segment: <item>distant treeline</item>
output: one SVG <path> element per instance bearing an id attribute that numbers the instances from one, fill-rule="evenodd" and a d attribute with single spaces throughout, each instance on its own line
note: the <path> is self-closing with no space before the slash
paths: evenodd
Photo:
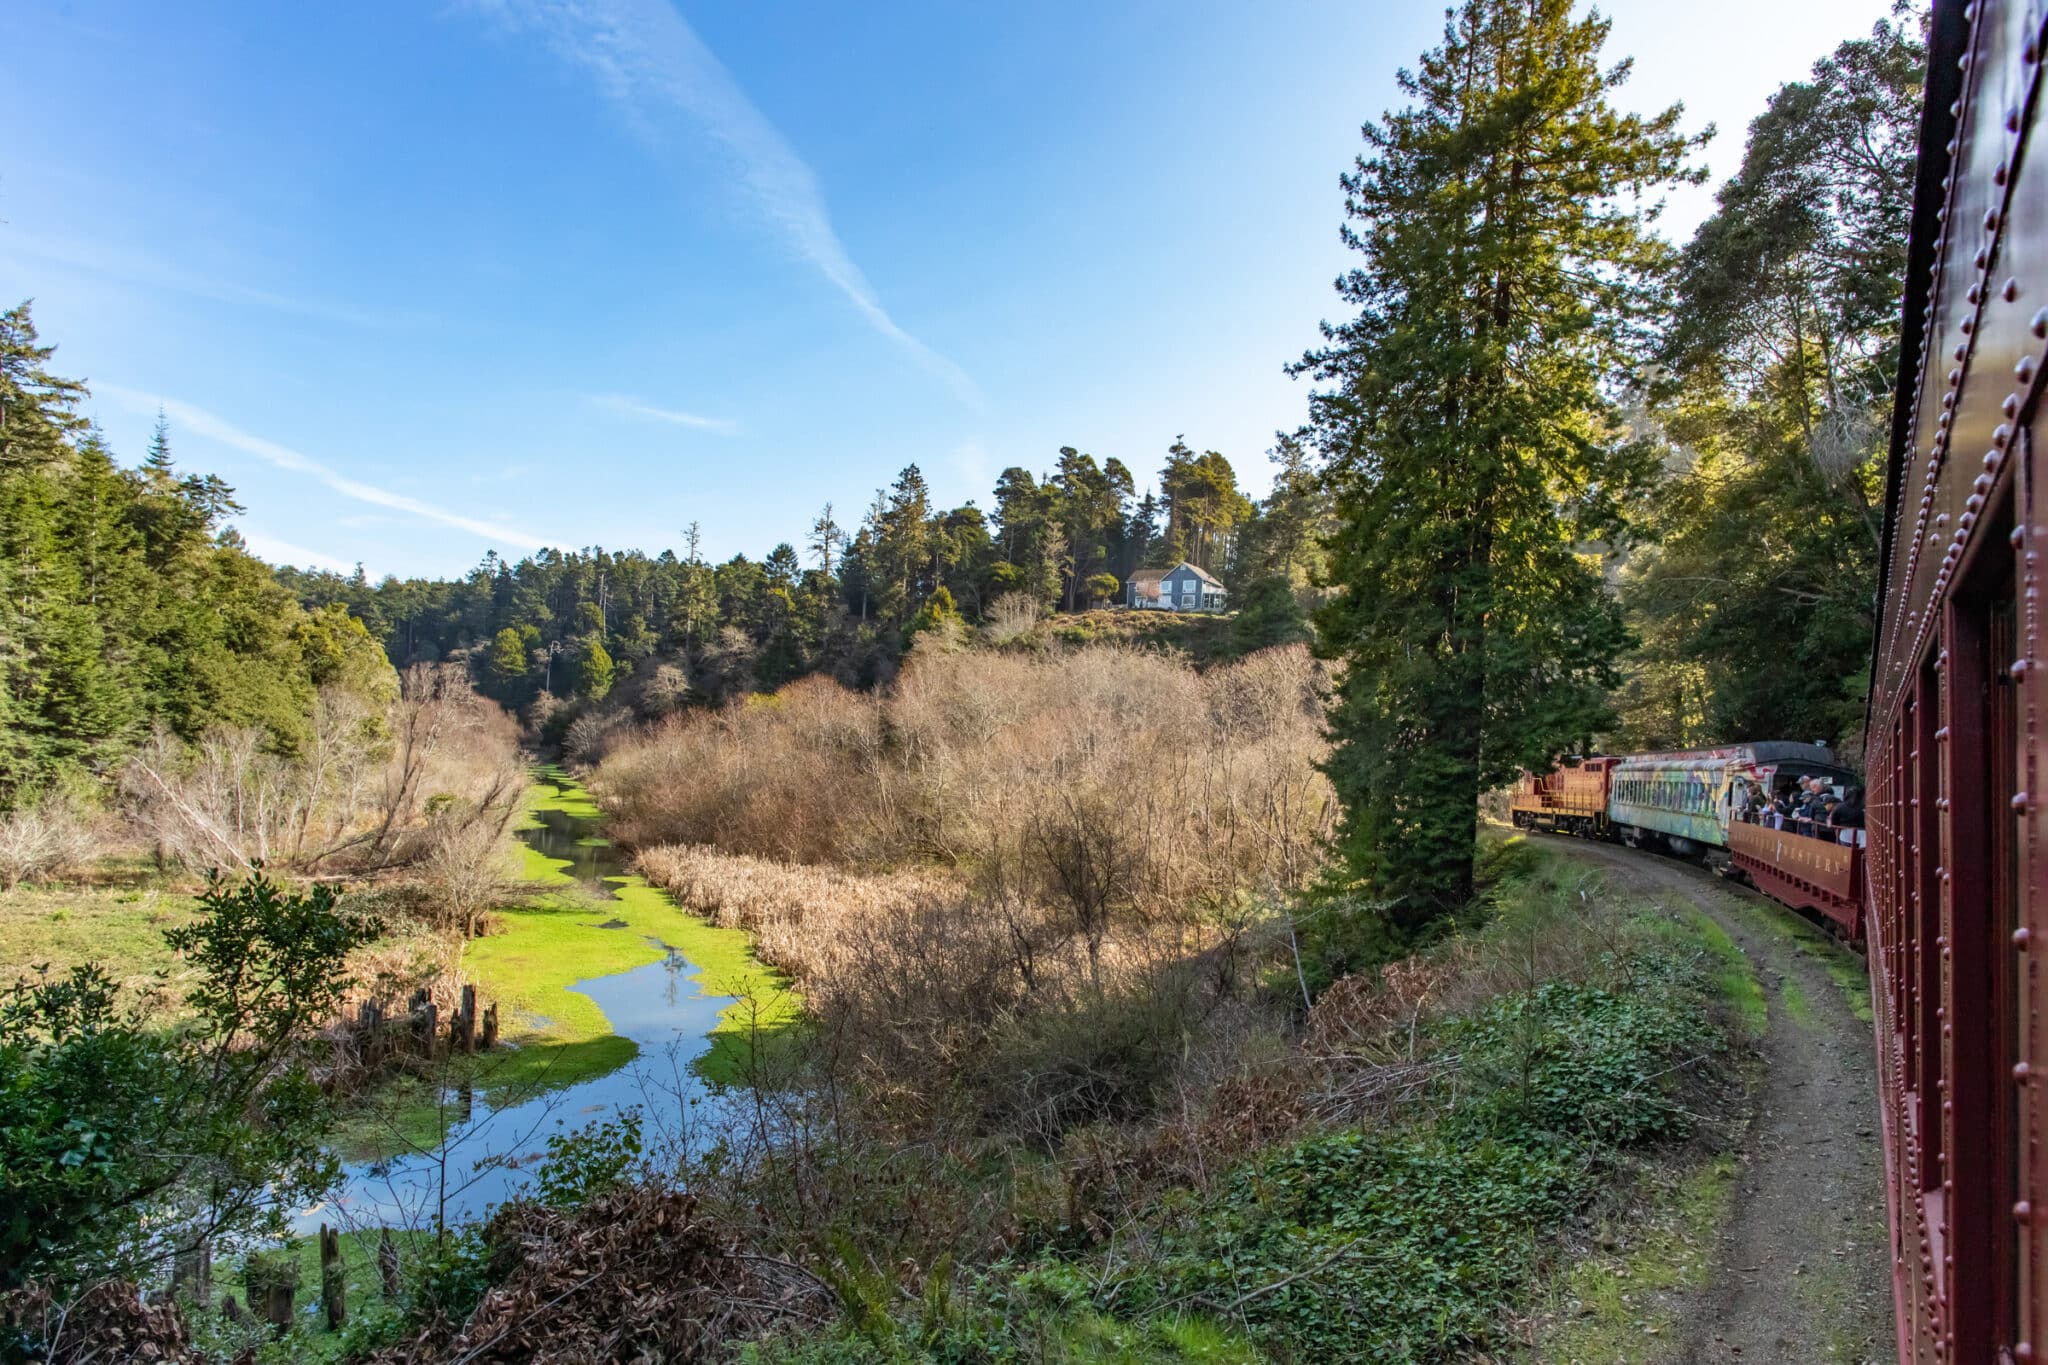
<path id="1" fill-rule="evenodd" d="M 397 680 L 361 623 L 340 607 L 306 610 L 221 522 L 241 510 L 219 478 L 179 470 L 162 423 L 140 467 L 124 469 L 77 409 L 86 388 L 49 371 L 53 348 L 40 344 L 27 302 L 0 314 L 0 673 L 0 811 L 66 782 L 101 779 L 157 726 L 189 741 L 218 726 L 261 730 L 274 750 L 293 753 L 310 739 L 316 692 L 330 683 L 387 696 Z"/>
<path id="2" fill-rule="evenodd" d="M 1154 491 L 1141 494 L 1126 465 L 1063 447 L 1054 472 L 1039 476 L 1017 466 L 1004 471 L 994 488 L 993 508 L 936 506 L 918 466 L 908 466 L 850 530 L 828 504 L 811 525 L 802 550 L 783 542 L 757 560 L 741 554 L 714 565 L 699 554 L 697 526 L 684 530 L 680 551 L 544 550 L 515 564 L 491 554 L 461 579 L 397 579 L 286 569 L 279 576 L 315 612 L 343 606 L 382 641 L 396 666 L 466 656 L 480 688 L 508 705 L 523 706 L 541 697 L 599 701 L 626 672 L 652 658 L 675 659 L 701 694 L 715 697 L 778 686 L 815 671 L 861 686 L 886 678 L 918 634 L 986 621 L 1001 602 L 1009 611 L 1078 611 L 1117 600 L 1127 577 L 1138 568 L 1192 560 L 1277 617 L 1276 640 L 1300 620 L 1294 596 L 1309 590 L 1324 502 L 1317 481 L 1300 447 L 1281 439 L 1273 492 L 1257 503 L 1243 495 L 1227 458 L 1173 442 Z"/>

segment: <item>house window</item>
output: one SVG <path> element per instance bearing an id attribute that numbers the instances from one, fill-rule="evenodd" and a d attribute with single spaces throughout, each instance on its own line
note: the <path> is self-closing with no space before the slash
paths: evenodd
<path id="1" fill-rule="evenodd" d="M 1192 607 L 1195 603 L 1195 595 L 1190 592 L 1183 592 L 1181 599 L 1181 605 L 1184 607 Z"/>

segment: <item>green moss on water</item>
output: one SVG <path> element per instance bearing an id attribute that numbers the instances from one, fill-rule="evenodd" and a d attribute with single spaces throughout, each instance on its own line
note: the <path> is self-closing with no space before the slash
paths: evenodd
<path id="1" fill-rule="evenodd" d="M 704 995 L 737 997 L 721 1015 L 710 1052 L 697 1064 L 708 1079 L 727 1083 L 745 1075 L 748 1042 L 758 1035 L 779 1035 L 797 1022 L 800 1006 L 784 978 L 754 960 L 745 932 L 719 928 L 677 907 L 668 895 L 636 876 L 608 878 L 615 899 L 589 902 L 567 895 L 544 897 L 530 908 L 502 911 L 497 918 L 502 931 L 469 943 L 462 969 L 500 1009 L 502 1037 L 528 1051 L 608 1041 L 623 1050 L 610 1063 L 621 1066 L 635 1055 L 634 1044 L 616 1036 L 597 1002 L 573 988 L 578 982 L 626 971 L 664 959 L 666 947 L 697 966 Z M 598 1065 L 609 1054 L 591 1051 L 585 1064 L 555 1071 L 582 1080 L 611 1067 Z M 529 852 L 541 865 L 557 862 Z"/>
<path id="2" fill-rule="evenodd" d="M 699 969 L 703 994 L 735 997 L 713 1032 L 711 1049 L 697 1062 L 699 1071 L 714 1082 L 730 1083 L 748 1074 L 751 1045 L 786 1033 L 799 1019 L 799 1003 L 785 978 L 756 961 L 744 931 L 719 928 L 676 905 L 668 895 L 636 875 L 607 878 L 613 899 L 593 900 L 566 893 L 541 897 L 533 906 L 499 912 L 499 932 L 468 944 L 462 969 L 500 1009 L 502 1037 L 534 1056 L 532 1068 L 551 1085 L 571 1084 L 625 1064 L 638 1052 L 633 1043 L 616 1037 L 598 1004 L 572 988 L 578 982 L 626 971 L 663 959 L 665 949 L 679 953 Z M 578 819 L 601 815 L 586 791 L 558 768 L 545 767 L 529 810 L 562 812 Z M 522 872 L 528 883 L 551 888 L 577 887 L 571 862 L 522 846 Z M 576 1048 L 574 1058 L 547 1060 L 548 1049 Z M 576 841 L 586 847 L 610 842 L 594 835 Z"/>
<path id="3" fill-rule="evenodd" d="M 698 969 L 701 991 L 707 996 L 732 996 L 696 1065 L 706 1080 L 729 1085 L 750 1075 L 760 1050 L 785 1039 L 800 1020 L 800 1004 L 785 978 L 755 961 L 747 933 L 717 927 L 677 906 L 667 894 L 636 876 L 608 877 L 610 899 L 591 895 L 570 869 L 573 862 L 521 845 L 521 877 L 543 893 L 525 905 L 496 912 L 493 933 L 465 945 L 461 970 L 499 1010 L 501 1038 L 510 1047 L 448 1065 L 447 1087 L 471 1086 L 480 1100 L 495 1105 L 582 1083 L 629 1064 L 640 1052 L 635 1042 L 617 1035 L 599 1004 L 574 986 L 660 961 L 673 949 Z M 345 1125 L 336 1144 L 351 1156 L 372 1156 L 437 1145 L 454 1109 L 432 1086 L 401 1083 L 387 1088 L 382 1103 Z M 537 786 L 529 811 L 559 810 L 582 819 L 598 813 L 586 794 L 564 778 L 564 787 Z M 594 837 L 577 841 L 587 846 L 606 842 Z"/>
<path id="4" fill-rule="evenodd" d="M 623 919 L 689 960 L 699 971 L 703 994 L 734 997 L 711 1034 L 712 1047 L 696 1064 L 701 1074 L 717 1083 L 733 1083 L 748 1074 L 752 1049 L 784 1037 L 800 1022 L 800 1002 L 785 976 L 760 963 L 753 955 L 750 936 L 741 930 L 721 928 L 677 906 L 668 894 L 637 875 L 608 878 Z"/>
<path id="5" fill-rule="evenodd" d="M 557 765 L 544 765 L 536 769 L 537 777 L 527 806 L 530 812 L 558 812 L 575 818 L 596 820 L 602 817 L 602 812 L 585 787 Z"/>
<path id="6" fill-rule="evenodd" d="M 571 860 L 551 857 L 527 845 L 521 844 L 521 880 L 541 886 L 574 886 L 577 880 L 568 870 L 573 864 Z"/>

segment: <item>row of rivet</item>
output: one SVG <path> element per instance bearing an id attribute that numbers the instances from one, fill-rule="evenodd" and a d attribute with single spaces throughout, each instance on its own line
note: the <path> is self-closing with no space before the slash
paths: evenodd
<path id="1" fill-rule="evenodd" d="M 1953 348 L 1957 367 L 1950 370 L 1930 454 L 1913 544 L 1903 582 L 1909 594 L 1918 567 L 1954 417 L 1979 316 L 1988 295 L 1988 270 L 1996 255 L 1997 233 L 2005 218 L 1997 208 L 1986 210 L 1982 226 L 1992 236 L 1972 257 L 1979 276 L 1965 292 L 1972 309 L 1957 324 L 1965 339 Z M 2010 427 L 2001 426 L 1994 438 L 1994 449 L 1984 457 L 1985 474 L 1978 477 L 1928 596 L 1938 600 L 1949 584 L 1989 487 L 2010 437 Z M 1959 97 L 1949 110 L 1958 120 L 1957 132 L 1946 145 L 1952 164 L 1942 183 L 1945 196 L 1953 191 L 1955 172 L 1952 160 L 1962 144 L 1965 101 Z M 1920 653 L 1935 618 L 1931 610 L 1925 616 L 1909 611 L 1905 624 L 1914 642 L 1908 658 Z M 1938 258 L 1923 311 L 1925 330 L 1932 331 L 1941 273 Z M 1993 171 L 1993 183 L 2007 187 L 2018 152 L 2014 141 Z M 2038 81 L 2038 41 L 2030 35 L 2022 56 Z M 2021 110 L 2016 104 L 2008 108 L 2003 124 L 2010 138 L 2021 129 Z M 1998 292 L 2007 303 L 2019 297 L 2018 279 L 2009 276 Z M 2008 419 L 2017 414 L 2023 400 L 2020 394 L 2009 394 L 2000 407 Z M 2048 308 L 2034 315 L 2033 328 L 2036 337 L 2048 337 Z M 2030 381 L 2034 366 L 2031 357 L 2022 359 L 2015 375 L 2023 384 Z M 1946 245 L 1946 230 L 1937 233 L 1934 246 L 1939 258 Z M 1912 429 L 1917 429 L 1920 388 L 1915 389 Z M 1948 204 L 1937 209 L 1937 220 L 1947 222 Z M 1933 518 L 1936 529 L 1946 524 L 1946 514 Z M 1968 53 L 1959 60 L 1967 70 Z"/>

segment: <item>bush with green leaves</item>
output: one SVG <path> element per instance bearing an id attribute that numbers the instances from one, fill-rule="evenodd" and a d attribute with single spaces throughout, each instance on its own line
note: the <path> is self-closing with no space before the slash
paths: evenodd
<path id="1" fill-rule="evenodd" d="M 289 1215 L 321 1195 L 338 1174 L 335 1160 L 321 1145 L 330 1106 L 308 1072 L 310 1036 L 334 1014 L 347 987 L 344 962 L 377 928 L 342 910 L 331 886 L 290 891 L 257 870 L 241 883 L 210 877 L 195 922 L 166 932 L 169 943 L 199 979 L 186 993 L 188 1013 L 171 1024 L 147 1017 L 97 965 L 82 966 L 60 976 L 43 970 L 0 995 L 0 1289 L 36 1280 L 60 1290 L 106 1277 L 142 1278 L 180 1252 L 210 1240 L 260 1239 L 281 1234 Z"/>
<path id="2" fill-rule="evenodd" d="M 644 1149 L 642 1117 L 638 1108 L 628 1108 L 614 1119 L 598 1120 L 569 1132 L 550 1135 L 545 1142 L 546 1157 L 536 1172 L 536 1195 L 540 1203 L 556 1209 L 573 1209 L 624 1183 L 638 1169 Z"/>
<path id="3" fill-rule="evenodd" d="M 1439 1025 L 1429 1046 L 1438 1057 L 1451 1058 L 1433 1115 L 1419 1123 L 1318 1136 L 1268 1154 L 1233 1173 L 1217 1194 L 1172 1200 L 1161 1230 L 1169 1250 L 1158 1269 L 1119 1286 L 1122 1301 L 1145 1311 L 1184 1302 L 1250 1325 L 1255 1340 L 1283 1358 L 1429 1362 L 1461 1358 L 1496 1341 L 1503 1324 L 1500 1306 L 1518 1299 L 1539 1268 L 1544 1247 L 1595 1192 L 1623 1150 L 1685 1135 L 1690 1119 L 1677 1094 L 1686 1061 L 1718 1046 L 1695 965 L 1677 953 L 1646 953 L 1608 987 L 1557 980 L 1505 995 Z"/>

